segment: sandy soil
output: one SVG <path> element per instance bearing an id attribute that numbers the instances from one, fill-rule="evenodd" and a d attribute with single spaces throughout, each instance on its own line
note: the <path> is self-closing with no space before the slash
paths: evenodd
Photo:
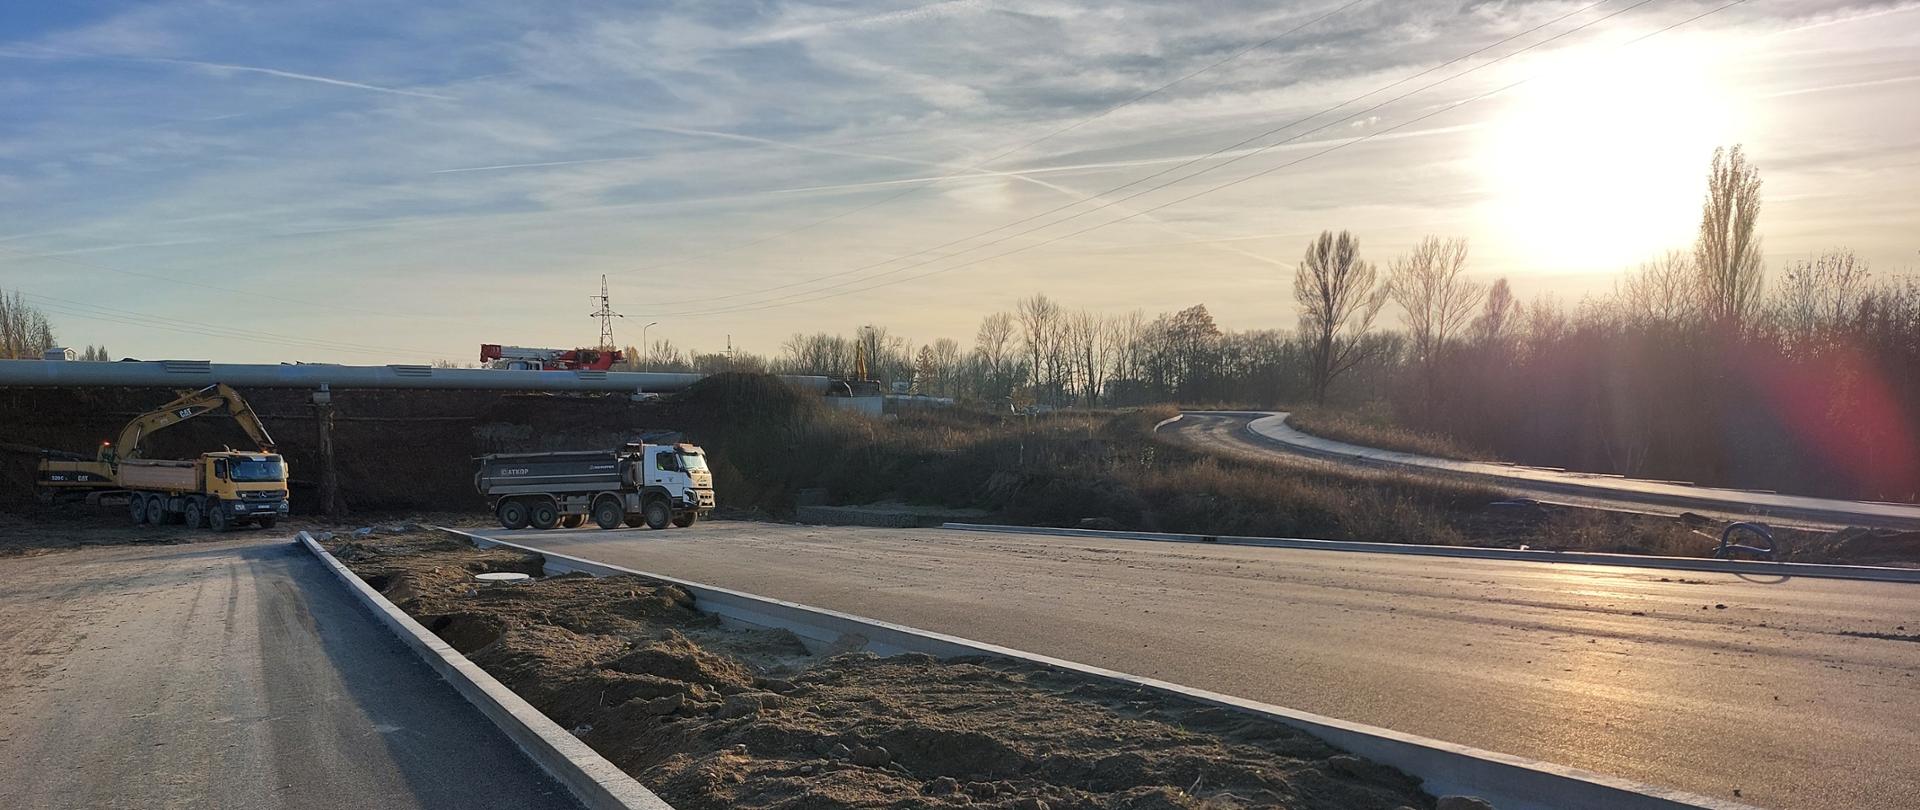
<path id="1" fill-rule="evenodd" d="M 471 575 L 496 571 L 539 572 L 539 557 L 500 549 L 478 550 L 425 532 L 333 541 L 333 550 L 351 568 L 473 660 L 679 808 L 926 808 L 971 805 L 1011 808 L 1426 808 L 1433 804 L 1405 774 L 1346 755 L 1294 729 L 1057 670 L 999 659 L 811 653 L 788 633 L 723 628 L 678 587 L 628 577 L 563 576 L 515 585 L 480 585 Z"/>

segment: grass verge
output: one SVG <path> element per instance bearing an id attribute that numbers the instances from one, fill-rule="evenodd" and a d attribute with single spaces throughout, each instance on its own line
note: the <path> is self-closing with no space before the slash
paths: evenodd
<path id="1" fill-rule="evenodd" d="M 1375 407 L 1358 410 L 1340 410 L 1324 408 L 1302 408 L 1291 411 L 1287 419 L 1287 425 L 1314 436 L 1368 447 L 1455 460 L 1472 461 L 1497 460 L 1492 452 L 1469 446 L 1451 437 L 1417 430 L 1401 425 L 1382 408 Z"/>

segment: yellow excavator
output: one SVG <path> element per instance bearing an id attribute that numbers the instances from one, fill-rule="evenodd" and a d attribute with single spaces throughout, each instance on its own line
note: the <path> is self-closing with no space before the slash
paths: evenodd
<path id="1" fill-rule="evenodd" d="M 39 463 L 39 486 L 51 500 L 67 493 L 93 494 L 115 490 L 127 491 L 129 514 L 135 524 L 185 523 L 191 527 L 209 526 L 218 531 L 252 522 L 267 528 L 288 513 L 287 468 L 263 422 L 237 391 L 225 384 L 216 384 L 196 391 L 184 392 L 175 400 L 135 418 L 121 429 L 118 440 L 103 443 L 92 461 L 83 457 L 55 458 L 50 454 Z M 143 457 L 141 443 L 153 433 L 218 409 L 227 411 L 258 446 L 258 451 L 225 450 L 205 453 L 193 460 L 151 460 Z"/>

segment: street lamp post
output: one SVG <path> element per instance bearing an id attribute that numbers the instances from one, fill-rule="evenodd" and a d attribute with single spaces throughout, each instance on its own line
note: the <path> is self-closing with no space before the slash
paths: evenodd
<path id="1" fill-rule="evenodd" d="M 643 353 L 643 371 L 650 371 L 651 350 L 646 341 L 646 332 L 651 326 L 658 325 L 658 322 L 652 322 L 643 326 L 643 335 L 640 349 Z"/>

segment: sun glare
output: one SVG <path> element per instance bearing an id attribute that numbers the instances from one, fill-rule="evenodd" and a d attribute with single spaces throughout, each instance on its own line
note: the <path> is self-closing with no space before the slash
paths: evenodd
<path id="1" fill-rule="evenodd" d="M 1713 149 L 1737 136 L 1736 101 L 1717 78 L 1713 50 L 1694 41 L 1663 47 L 1640 47 L 1599 55 L 1569 54 L 1567 63 L 1517 90 L 1503 117 L 1487 132 L 1479 161 L 1490 188 L 1489 225 L 1531 269 L 1551 271 L 1614 270 L 1691 242 L 1705 172 Z"/>

